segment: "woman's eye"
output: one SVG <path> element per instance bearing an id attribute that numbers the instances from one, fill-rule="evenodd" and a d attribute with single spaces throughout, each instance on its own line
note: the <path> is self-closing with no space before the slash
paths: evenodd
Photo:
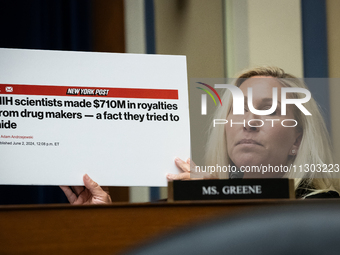
<path id="1" fill-rule="evenodd" d="M 278 110 L 275 110 L 274 112 L 269 115 L 272 116 L 273 116 L 278 114 Z M 267 110 L 271 109 L 271 107 L 264 107 L 263 110 Z"/>

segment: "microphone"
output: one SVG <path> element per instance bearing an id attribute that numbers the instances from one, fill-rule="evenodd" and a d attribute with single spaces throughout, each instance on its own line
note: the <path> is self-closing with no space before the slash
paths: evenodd
<path id="1" fill-rule="evenodd" d="M 237 170 L 235 172 L 231 172 L 229 176 L 229 179 L 242 179 L 244 175 L 244 171 L 243 173 L 238 167 Z"/>

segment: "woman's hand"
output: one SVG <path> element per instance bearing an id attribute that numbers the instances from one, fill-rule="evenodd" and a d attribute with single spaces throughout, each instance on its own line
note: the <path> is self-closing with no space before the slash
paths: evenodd
<path id="1" fill-rule="evenodd" d="M 184 161 L 179 158 L 175 158 L 175 163 L 178 168 L 183 172 L 178 174 L 174 174 L 168 173 L 166 176 L 169 181 L 176 180 L 189 180 L 190 178 L 190 158 L 187 159 L 187 161 Z"/>
<path id="2" fill-rule="evenodd" d="M 67 186 L 60 186 L 61 190 L 62 189 L 66 196 L 69 202 L 74 205 L 78 205 L 101 204 L 108 204 L 112 202 L 110 197 L 109 192 L 107 187 L 101 187 L 95 182 L 86 174 L 85 174 L 83 178 L 84 183 L 85 187 L 83 186 L 74 186 L 71 188 Z"/>
<path id="3" fill-rule="evenodd" d="M 212 179 L 217 178 L 213 176 L 209 173 L 201 172 L 199 168 L 198 169 L 196 165 L 189 157 L 186 162 L 182 160 L 179 158 L 175 158 L 175 163 L 178 168 L 182 171 L 182 173 L 176 174 L 172 174 L 168 173 L 166 176 L 168 180 L 168 181 L 179 180 L 193 180 Z"/>

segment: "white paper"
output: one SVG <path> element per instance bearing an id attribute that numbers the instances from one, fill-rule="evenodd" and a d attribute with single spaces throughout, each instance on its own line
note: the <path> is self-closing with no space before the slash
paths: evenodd
<path id="1" fill-rule="evenodd" d="M 167 186 L 166 173 L 179 173 L 174 163 L 175 156 L 185 159 L 190 155 L 190 144 L 186 60 L 185 56 L 100 53 L 7 49 L 0 49 L 0 128 L 0 150 L 1 154 L 0 175 L 0 184 L 69 185 L 83 185 L 82 176 L 86 173 L 101 185 L 124 186 Z M 68 95 L 21 95 L 19 85 L 29 86 L 29 92 L 42 90 L 32 85 L 84 89 L 88 88 L 99 89 L 105 94 L 105 89 L 121 88 L 144 89 L 150 89 L 178 91 L 178 99 L 122 98 L 102 96 Z M 67 107 L 65 101 L 83 102 L 90 102 L 91 107 Z M 171 105 L 170 109 L 137 109 L 148 104 Z M 126 120 L 125 113 L 144 115 L 144 120 Z M 146 120 L 147 114 L 166 116 L 160 121 Z M 30 99 L 35 104 L 50 104 L 54 106 L 31 106 Z M 106 119 L 109 113 L 118 120 L 103 119 L 106 110 Z M 15 127 L 7 122 L 16 123 Z M 96 119 L 101 113 L 102 119 Z M 28 118 L 28 111 L 32 112 Z M 85 115 L 94 115 L 86 118 Z M 61 107 L 57 106 L 59 100 Z"/>

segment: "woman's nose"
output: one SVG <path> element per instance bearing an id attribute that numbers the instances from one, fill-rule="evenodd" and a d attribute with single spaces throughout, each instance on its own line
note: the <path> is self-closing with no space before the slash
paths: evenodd
<path id="1" fill-rule="evenodd" d="M 254 114 L 249 111 L 245 113 L 245 124 L 244 129 L 247 131 L 252 132 L 259 131 L 260 127 L 264 126 L 263 125 L 263 122 L 260 118 L 259 120 L 259 116 Z"/>

